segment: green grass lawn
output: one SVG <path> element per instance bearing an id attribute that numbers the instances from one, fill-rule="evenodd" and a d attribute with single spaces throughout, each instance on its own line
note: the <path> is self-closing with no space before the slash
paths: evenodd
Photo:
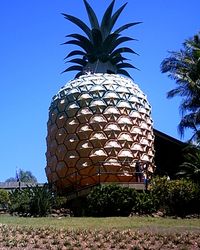
<path id="1" fill-rule="evenodd" d="M 16 226 L 35 227 L 53 227 L 59 229 L 63 229 L 61 228 L 68 229 L 116 229 L 120 230 L 133 229 L 151 230 L 153 229 L 157 231 L 162 230 L 179 230 L 200 231 L 200 219 L 180 219 L 164 218 L 142 217 L 112 217 L 104 218 L 82 217 L 78 217 L 56 218 L 49 217 L 39 218 L 26 218 L 7 215 L 0 215 L 0 224 L 4 224 Z"/>

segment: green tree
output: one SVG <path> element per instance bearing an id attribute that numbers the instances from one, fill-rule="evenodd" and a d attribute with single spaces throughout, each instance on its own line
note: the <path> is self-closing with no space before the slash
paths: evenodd
<path id="1" fill-rule="evenodd" d="M 186 128 L 192 129 L 193 133 L 191 140 L 195 141 L 200 142 L 200 33 L 187 40 L 183 44 L 183 49 L 177 52 L 170 52 L 170 56 L 162 61 L 161 66 L 161 73 L 168 73 L 168 76 L 174 80 L 178 86 L 167 93 L 167 97 L 170 98 L 177 96 L 181 96 L 182 100 L 180 106 L 180 110 L 182 113 L 182 118 L 178 126 L 180 134 L 183 135 Z"/>
<path id="2" fill-rule="evenodd" d="M 5 180 L 7 181 L 4 182 L 16 182 L 18 180 L 14 177 L 11 177 Z"/>
<path id="3" fill-rule="evenodd" d="M 8 178 L 5 182 L 13 182 L 18 181 L 30 183 L 37 183 L 37 178 L 33 175 L 31 171 L 25 171 L 21 169 L 19 169 L 19 172 L 18 172 L 16 177 L 12 177 Z"/>
<path id="4" fill-rule="evenodd" d="M 25 171 L 21 169 L 19 171 L 19 180 L 23 182 L 26 182 L 37 183 L 37 179 L 36 178 L 32 173 L 31 171 Z"/>

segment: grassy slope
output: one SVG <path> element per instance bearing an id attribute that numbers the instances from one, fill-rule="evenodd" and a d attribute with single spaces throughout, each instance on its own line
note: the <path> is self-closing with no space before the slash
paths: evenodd
<path id="1" fill-rule="evenodd" d="M 24 218 L 6 215 L 0 215 L 0 224 L 4 224 L 17 226 L 40 227 L 52 227 L 60 229 L 62 228 L 69 229 L 111 229 L 113 228 L 121 230 L 132 229 L 137 229 L 148 230 L 148 229 L 157 231 L 164 230 L 170 231 L 179 230 L 200 231 L 200 219 L 181 219 L 163 218 L 141 217 L 119 217 L 97 218 L 90 218 L 84 217 L 80 218 L 76 217 L 60 218 L 62 219 L 49 217 L 43 218 Z"/>

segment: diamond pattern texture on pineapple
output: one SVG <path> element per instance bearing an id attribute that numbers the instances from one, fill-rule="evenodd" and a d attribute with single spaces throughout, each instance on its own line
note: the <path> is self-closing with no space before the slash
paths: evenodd
<path id="1" fill-rule="evenodd" d="M 48 131 L 47 140 L 47 151 L 46 155 L 47 161 L 46 172 L 48 180 L 51 183 L 61 192 L 73 185 L 78 185 L 82 187 L 100 182 L 121 182 L 136 181 L 134 176 L 136 162 L 141 162 L 144 166 L 148 166 L 147 171 L 151 172 L 153 168 L 154 147 L 153 144 L 154 136 L 151 115 L 151 108 L 146 97 L 139 88 L 132 80 L 118 75 L 106 74 L 91 74 L 82 76 L 77 79 L 71 81 L 64 86 L 53 99 L 49 111 Z"/>

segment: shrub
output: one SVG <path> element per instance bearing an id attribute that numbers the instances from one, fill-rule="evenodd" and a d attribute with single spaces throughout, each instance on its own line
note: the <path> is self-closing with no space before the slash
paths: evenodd
<path id="1" fill-rule="evenodd" d="M 67 198 L 64 196 L 60 196 L 56 194 L 54 194 L 52 207 L 55 209 L 58 209 L 66 207 L 68 199 L 67 201 Z"/>
<path id="2" fill-rule="evenodd" d="M 123 187 L 116 185 L 110 184 L 112 185 L 103 185 L 95 187 L 93 189 L 90 193 L 87 198 L 88 206 L 88 215 L 93 216 L 126 216 L 130 214 L 135 203 L 136 199 L 137 192 L 133 189 L 127 187 Z"/>
<path id="3" fill-rule="evenodd" d="M 166 176 L 162 177 L 154 177 L 151 181 L 149 187 L 150 192 L 157 202 L 157 206 L 160 208 L 166 207 L 164 206 L 166 205 L 168 198 L 169 192 L 169 188 L 170 182 L 167 178 Z"/>
<path id="4" fill-rule="evenodd" d="M 29 189 L 30 205 L 30 214 L 36 216 L 45 216 L 49 214 L 50 213 L 53 202 L 53 195 L 51 191 L 49 189 L 47 184 L 43 185 L 45 186 L 39 187 L 37 184 L 36 186 Z"/>
<path id="5" fill-rule="evenodd" d="M 5 209 L 9 208 L 8 207 L 9 201 L 9 194 L 6 190 L 0 189 L 0 208 Z"/>
<path id="6" fill-rule="evenodd" d="M 163 208 L 165 209 L 167 214 L 171 215 L 175 215 L 183 217 L 188 214 L 200 212 L 199 210 L 200 208 L 200 202 L 199 193 L 200 195 L 199 187 L 198 185 L 189 180 L 183 179 L 177 180 L 173 180 L 169 181 L 166 177 L 162 177 L 162 178 L 157 177 L 153 179 L 152 180 L 150 186 L 150 191 L 154 197 L 157 202 L 158 209 L 159 208 Z"/>
<path id="7" fill-rule="evenodd" d="M 51 191 L 50 189 L 49 191 L 48 185 L 44 185 L 43 187 L 39 187 L 38 185 L 34 187 L 28 187 L 25 189 L 21 190 L 17 189 L 11 192 L 10 197 L 10 204 L 9 209 L 10 213 L 15 213 L 13 212 L 23 215 L 44 216 L 45 216 L 49 214 L 51 210 L 51 208 L 53 201 L 53 195 Z"/>
<path id="8" fill-rule="evenodd" d="M 199 189 L 197 185 L 191 181 L 182 179 L 183 180 L 177 180 L 171 181 L 170 185 L 169 186 L 168 202 L 169 212 L 170 214 L 174 214 L 182 217 L 188 214 L 199 212 Z"/>
<path id="9" fill-rule="evenodd" d="M 157 202 L 156 198 L 151 192 L 147 192 L 149 193 L 142 191 L 144 192 L 137 192 L 135 206 L 134 204 L 133 211 L 134 212 L 140 214 L 150 214 L 156 211 L 158 206 L 157 207 L 158 201 Z"/>
<path id="10" fill-rule="evenodd" d="M 10 196 L 9 212 L 12 213 L 23 213 L 21 214 L 29 213 L 30 207 L 30 199 L 28 190 L 26 189 L 22 190 L 16 189 L 13 191 L 11 191 Z"/>

